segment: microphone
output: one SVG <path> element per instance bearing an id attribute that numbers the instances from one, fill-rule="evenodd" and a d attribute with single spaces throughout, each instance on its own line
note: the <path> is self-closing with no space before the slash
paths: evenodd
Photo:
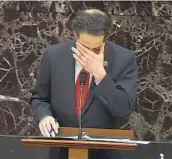
<path id="1" fill-rule="evenodd" d="M 82 123 L 82 107 L 83 93 L 83 88 L 86 82 L 87 76 L 88 75 L 84 72 L 81 72 L 80 75 L 80 87 L 81 85 L 80 90 L 80 98 L 79 113 L 79 126 L 78 139 L 81 140 L 83 139 L 82 125 L 81 121 Z"/>

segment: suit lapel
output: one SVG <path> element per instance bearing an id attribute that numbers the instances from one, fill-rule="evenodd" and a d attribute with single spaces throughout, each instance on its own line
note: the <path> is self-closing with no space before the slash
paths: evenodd
<path id="1" fill-rule="evenodd" d="M 113 50 L 112 50 L 110 45 L 108 41 L 107 41 L 105 46 L 105 50 L 104 63 L 104 67 L 107 73 L 109 74 L 111 71 L 112 66 L 114 57 L 112 56 L 114 55 Z"/>
<path id="2" fill-rule="evenodd" d="M 112 63 L 112 55 L 108 42 L 106 42 L 104 54 L 104 63 L 106 63 L 106 65 L 104 67 L 107 73 L 109 73 Z M 82 112 L 82 116 L 83 116 L 91 105 L 91 104 L 94 100 L 94 97 L 91 92 L 94 88 L 95 86 L 96 88 L 96 83 L 94 82 L 94 78 L 93 76 L 89 90 L 89 92 L 87 98 L 86 104 Z"/>
<path id="3" fill-rule="evenodd" d="M 63 89 L 67 90 L 67 92 L 65 96 L 67 95 L 68 96 L 66 100 L 63 101 L 67 104 L 66 105 L 68 110 L 65 112 L 67 112 L 69 117 L 71 117 L 71 121 L 72 121 L 76 124 L 78 123 L 75 111 L 75 61 L 72 55 L 73 53 L 71 49 L 74 45 L 75 48 L 75 41 L 72 41 L 70 45 L 69 44 L 67 48 L 64 48 L 67 50 L 67 54 L 64 54 L 65 58 L 65 62 L 63 68 L 64 71 L 63 71 L 65 75 L 64 76 L 65 85 L 64 86 L 65 88 Z"/>
<path id="4" fill-rule="evenodd" d="M 94 99 L 94 98 L 91 93 L 91 91 L 96 85 L 94 81 L 94 77 L 92 77 L 92 80 L 90 86 L 89 91 L 86 102 L 85 106 L 82 112 L 82 117 L 84 114 L 88 109 Z"/>

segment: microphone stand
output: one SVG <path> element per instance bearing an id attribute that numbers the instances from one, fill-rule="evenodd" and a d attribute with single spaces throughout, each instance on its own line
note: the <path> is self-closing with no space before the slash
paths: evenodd
<path id="1" fill-rule="evenodd" d="M 79 113 L 79 125 L 78 138 L 79 140 L 83 140 L 82 124 L 82 107 L 83 93 L 83 89 L 86 82 L 87 74 L 85 72 L 81 72 L 80 75 L 80 98 Z"/>
<path id="2" fill-rule="evenodd" d="M 83 90 L 84 85 L 85 84 L 81 83 L 80 96 L 80 102 L 79 115 L 79 126 L 78 139 L 81 140 L 83 139 L 82 126 L 82 104 Z"/>

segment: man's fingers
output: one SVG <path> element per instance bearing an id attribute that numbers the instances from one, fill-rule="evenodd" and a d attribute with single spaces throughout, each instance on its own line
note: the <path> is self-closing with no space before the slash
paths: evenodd
<path id="1" fill-rule="evenodd" d="M 80 52 L 81 50 L 80 51 L 78 47 L 78 49 L 72 47 L 72 49 L 75 54 L 81 61 L 86 62 L 87 61 L 86 56 L 87 56 L 86 53 L 82 52 L 84 51 Z"/>
<path id="2" fill-rule="evenodd" d="M 45 121 L 47 130 L 46 133 L 48 133 L 50 135 L 51 132 L 53 131 L 51 125 L 51 118 L 49 118 Z"/>
<path id="3" fill-rule="evenodd" d="M 100 54 L 104 54 L 105 43 L 104 42 L 100 49 Z"/>
<path id="4" fill-rule="evenodd" d="M 50 119 L 50 123 L 52 127 L 56 134 L 58 133 L 58 130 L 59 126 L 58 122 L 54 122 L 56 121 L 52 118 Z"/>
<path id="5" fill-rule="evenodd" d="M 82 43 L 76 42 L 77 47 L 78 47 L 82 48 L 84 52 L 86 52 L 91 51 L 87 48 L 85 47 L 81 44 Z"/>
<path id="6" fill-rule="evenodd" d="M 81 49 L 83 48 L 77 47 L 78 51 L 81 53 L 85 60 L 88 59 L 92 58 L 92 56 L 88 54 L 84 51 Z"/>
<path id="7" fill-rule="evenodd" d="M 40 124 L 40 130 L 43 135 L 43 136 L 48 137 L 50 136 L 48 132 L 47 134 L 47 129 L 45 121 L 42 121 Z"/>
<path id="8" fill-rule="evenodd" d="M 41 134 L 45 137 L 46 136 L 43 130 L 43 128 L 42 123 L 39 124 L 39 128 L 41 132 Z"/>
<path id="9" fill-rule="evenodd" d="M 81 54 L 76 48 L 72 47 L 72 50 L 78 57 L 82 55 Z"/>
<path id="10" fill-rule="evenodd" d="M 50 122 L 49 124 L 47 120 L 43 122 L 43 130 L 46 136 L 49 137 L 50 137 L 50 132 L 49 132 L 51 129 L 51 127 L 47 125 L 50 125 Z"/>
<path id="11" fill-rule="evenodd" d="M 49 134 L 53 137 L 55 137 L 56 136 L 54 131 L 53 131 Z"/>
<path id="12" fill-rule="evenodd" d="M 85 53 L 86 54 L 90 56 L 95 57 L 96 55 L 96 54 L 87 48 L 83 46 L 83 45 L 78 42 L 76 44 L 79 48 L 83 50 L 84 53 L 83 54 Z"/>
<path id="13" fill-rule="evenodd" d="M 40 130 L 42 135 L 46 137 L 54 136 L 52 137 L 54 137 L 56 132 L 57 134 L 58 132 L 59 124 L 55 122 L 55 120 L 52 116 L 48 116 L 41 120 L 39 124 L 39 128 Z"/>
<path id="14" fill-rule="evenodd" d="M 83 67 L 85 64 L 81 59 L 76 56 L 76 54 L 73 54 L 73 56 Z"/>
<path id="15" fill-rule="evenodd" d="M 77 49 L 78 49 L 79 54 L 80 55 L 76 54 L 79 59 L 84 62 L 87 62 L 87 60 L 89 57 L 89 55 L 88 55 L 82 50 L 78 47 Z"/>

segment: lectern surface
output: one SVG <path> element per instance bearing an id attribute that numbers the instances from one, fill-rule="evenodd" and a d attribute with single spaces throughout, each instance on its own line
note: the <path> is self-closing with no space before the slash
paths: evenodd
<path id="1" fill-rule="evenodd" d="M 60 140 L 42 139 L 33 139 L 25 138 L 27 139 L 22 139 L 22 143 L 23 142 L 25 146 L 36 146 L 43 147 L 41 146 L 48 147 L 62 147 L 75 148 L 92 149 L 108 149 L 125 150 L 135 150 L 137 146 L 137 144 L 133 143 L 126 143 L 110 142 L 106 142 L 92 141 L 88 141 L 70 140 Z"/>

